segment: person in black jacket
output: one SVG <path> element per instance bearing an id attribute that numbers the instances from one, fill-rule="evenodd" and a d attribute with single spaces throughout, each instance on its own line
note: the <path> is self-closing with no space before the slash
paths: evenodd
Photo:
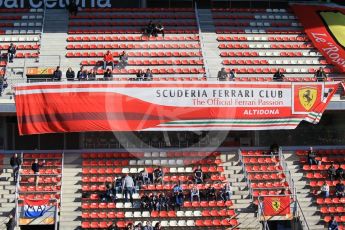
<path id="1" fill-rule="evenodd" d="M 60 81 L 62 76 L 62 73 L 60 69 L 60 66 L 57 66 L 56 69 L 53 74 L 53 81 Z"/>
<path id="2" fill-rule="evenodd" d="M 283 81 L 284 77 L 285 77 L 284 74 L 282 74 L 280 69 L 278 69 L 278 71 L 274 74 L 273 79 L 275 81 Z"/>
<path id="3" fill-rule="evenodd" d="M 117 223 L 113 223 L 113 224 L 109 226 L 107 230 L 118 230 L 119 229 L 116 224 Z"/>
<path id="4" fill-rule="evenodd" d="M 95 81 L 96 79 L 96 73 L 94 69 L 92 69 L 88 72 L 87 76 L 89 81 Z"/>
<path id="5" fill-rule="evenodd" d="M 322 82 L 326 80 L 327 80 L 327 78 L 326 73 L 325 73 L 323 68 L 321 67 L 320 66 L 319 70 L 317 70 L 314 76 L 315 77 L 317 82 Z"/>
<path id="6" fill-rule="evenodd" d="M 68 81 L 74 81 L 75 76 L 75 72 L 73 71 L 71 67 L 70 66 L 66 72 L 66 77 Z"/>
<path id="7" fill-rule="evenodd" d="M 220 68 L 222 69 L 218 72 L 218 76 L 217 77 L 219 81 L 223 81 L 227 80 L 228 76 L 228 74 L 225 69 L 226 68 Z"/>
<path id="8" fill-rule="evenodd" d="M 31 168 L 34 173 L 35 180 L 35 184 L 37 187 L 39 178 L 39 173 L 40 167 L 43 167 L 45 163 L 45 160 L 43 160 L 41 164 L 38 161 L 38 159 L 35 159 L 35 160 L 32 164 Z"/>
<path id="9" fill-rule="evenodd" d="M 15 220 L 12 214 L 10 215 L 9 216 L 9 220 L 6 224 L 6 230 L 14 230 L 15 224 Z"/>
<path id="10" fill-rule="evenodd" d="M 143 80 L 144 74 L 142 70 L 139 70 L 136 75 L 136 80 L 141 81 Z"/>
<path id="11" fill-rule="evenodd" d="M 76 3 L 76 0 L 71 0 L 70 5 L 69 3 L 68 8 L 70 16 L 75 15 L 73 16 L 77 16 L 78 11 L 78 7 Z"/>
<path id="12" fill-rule="evenodd" d="M 20 167 L 22 163 L 21 159 L 19 158 L 17 153 L 16 153 L 11 157 L 10 162 L 10 164 L 13 170 L 14 183 L 15 182 L 17 182 L 18 172 Z"/>
<path id="13" fill-rule="evenodd" d="M 113 79 L 112 72 L 109 68 L 105 71 L 107 72 L 104 72 L 104 80 L 112 80 Z"/>
<path id="14" fill-rule="evenodd" d="M 14 44 L 12 43 L 11 43 L 8 49 L 8 55 L 7 53 L 8 62 L 12 63 L 16 53 L 16 48 Z"/>

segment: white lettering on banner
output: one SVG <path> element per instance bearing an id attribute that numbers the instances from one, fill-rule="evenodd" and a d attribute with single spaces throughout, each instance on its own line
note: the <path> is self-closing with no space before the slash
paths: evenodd
<path id="1" fill-rule="evenodd" d="M 325 48 L 322 49 L 325 51 L 332 61 L 345 67 L 345 59 L 341 58 L 339 53 L 337 52 L 339 52 L 339 48 L 337 47 L 333 44 L 329 42 L 330 43 L 326 43 L 331 47 Z"/>
<path id="2" fill-rule="evenodd" d="M 44 6 L 44 2 L 46 2 L 46 7 L 49 8 L 67 8 L 65 7 L 69 5 L 70 0 L 0 0 L 0 9 L 1 7 L 8 8 L 41 8 Z M 78 5 L 78 6 L 83 8 L 87 7 L 94 8 L 111 8 L 112 6 L 111 0 L 75 0 Z"/>
<path id="3" fill-rule="evenodd" d="M 325 34 L 315 33 L 311 33 L 314 38 L 316 42 L 321 43 L 323 43 L 327 41 L 323 38 L 320 36 L 327 37 L 327 35 Z"/>
<path id="4" fill-rule="evenodd" d="M 246 109 L 243 114 L 246 115 L 279 115 L 279 110 L 277 109 L 266 110 L 262 109 Z"/>
<path id="5" fill-rule="evenodd" d="M 311 33 L 313 37 L 317 43 L 324 43 L 328 45 L 328 47 L 324 48 L 321 49 L 326 52 L 327 56 L 332 60 L 332 62 L 336 63 L 345 67 L 345 59 L 340 57 L 339 50 L 340 49 L 331 42 L 327 42 L 327 40 L 321 37 L 326 37 L 327 39 L 327 35 L 323 33 Z"/>

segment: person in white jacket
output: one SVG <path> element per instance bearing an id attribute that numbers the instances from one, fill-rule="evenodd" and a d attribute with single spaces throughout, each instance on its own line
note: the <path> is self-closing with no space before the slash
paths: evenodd
<path id="1" fill-rule="evenodd" d="M 321 188 L 320 192 L 323 197 L 325 198 L 329 197 L 329 193 L 330 189 L 328 184 L 325 182 L 324 183 Z"/>

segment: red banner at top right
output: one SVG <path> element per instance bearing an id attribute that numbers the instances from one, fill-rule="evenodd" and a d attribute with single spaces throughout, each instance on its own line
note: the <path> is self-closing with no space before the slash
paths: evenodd
<path id="1" fill-rule="evenodd" d="M 326 58 L 328 62 L 336 66 L 340 72 L 345 73 L 345 9 L 338 7 L 332 7 L 317 5 L 311 5 L 295 4 L 291 6 L 296 15 L 304 27 L 307 34 L 315 46 L 319 51 Z"/>

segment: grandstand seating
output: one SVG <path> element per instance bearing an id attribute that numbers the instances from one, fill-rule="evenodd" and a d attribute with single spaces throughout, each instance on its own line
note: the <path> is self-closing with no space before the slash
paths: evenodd
<path id="1" fill-rule="evenodd" d="M 213 9 L 213 15 L 214 23 L 216 27 L 217 39 L 219 43 L 220 55 L 222 59 L 222 63 L 227 70 L 235 69 L 239 77 L 254 77 L 260 81 L 269 81 L 277 70 L 280 68 L 287 78 L 286 81 L 314 81 L 313 75 L 319 67 L 324 67 L 326 73 L 336 73 L 334 67 L 328 63 L 316 49 L 305 34 L 302 27 L 295 16 L 287 9 Z"/>
<path id="2" fill-rule="evenodd" d="M 139 69 L 145 70 L 150 67 L 156 80 L 174 80 L 175 74 L 179 74 L 180 79 L 189 78 L 189 80 L 204 80 L 202 77 L 205 73 L 200 44 L 195 13 L 193 9 L 186 8 L 176 9 L 157 9 L 150 8 L 146 9 L 111 9 L 107 9 L 105 12 L 92 9 L 85 9 L 76 16 L 70 16 L 68 41 L 66 57 L 79 60 L 81 65 L 97 69 L 97 75 L 102 75 L 104 72 L 101 67 L 103 56 L 107 50 L 111 50 L 115 60 L 124 49 L 128 53 L 129 59 L 128 66 L 124 69 L 114 69 L 113 73 L 125 77 L 135 76 Z M 161 22 L 165 28 L 165 37 L 160 36 L 148 38 L 142 36 L 143 30 L 151 19 L 156 22 Z"/>
<path id="3" fill-rule="evenodd" d="M 154 223 L 158 221 L 165 227 L 191 227 L 208 228 L 213 226 L 217 228 L 236 226 L 237 222 L 231 201 L 196 201 L 190 202 L 189 189 L 193 183 L 194 168 L 198 165 L 202 165 L 202 169 L 209 177 L 205 183 L 198 185 L 200 192 L 204 191 L 212 183 L 218 191 L 227 179 L 221 174 L 224 170 L 219 157 L 220 153 L 196 152 L 180 152 L 132 153 L 124 152 L 122 153 L 83 153 L 82 185 L 83 197 L 88 197 L 82 199 L 82 229 L 104 228 L 111 224 L 115 219 L 118 227 L 123 227 L 129 222 L 133 223 L 144 222 L 149 220 Z M 164 173 L 164 180 L 163 184 L 156 184 L 143 185 L 133 197 L 135 201 L 133 207 L 129 203 L 125 203 L 122 194 L 117 194 L 117 199 L 116 203 L 109 203 L 100 201 L 100 196 L 105 189 L 105 182 L 109 183 L 113 182 L 114 177 L 123 176 L 127 174 L 134 176 L 145 168 L 150 174 L 156 165 L 162 165 Z M 169 195 L 172 191 L 173 185 L 179 181 L 181 181 L 185 196 L 185 201 L 181 210 L 177 211 L 146 211 L 141 212 L 139 207 L 138 200 L 143 193 L 159 193 L 164 191 Z"/>
<path id="4" fill-rule="evenodd" d="M 322 218 L 325 223 L 329 222 L 332 215 L 335 216 L 336 221 L 340 224 L 340 229 L 345 229 L 345 211 L 344 209 L 345 197 L 341 198 L 337 198 L 334 193 L 334 188 L 337 182 L 336 180 L 334 181 L 329 180 L 328 176 L 327 171 L 333 161 L 335 168 L 340 164 L 343 169 L 345 169 L 345 150 L 339 149 L 328 149 L 326 150 L 315 150 L 317 156 L 316 159 L 321 162 L 321 165 L 309 165 L 307 162 L 307 151 L 301 150 L 295 152 L 300 158 L 300 162 L 303 166 L 304 176 L 309 180 L 309 184 L 311 191 L 315 196 L 317 205 L 318 205 Z M 318 197 L 317 193 L 325 181 L 330 187 L 330 196 L 327 198 Z M 341 182 L 345 183 L 344 178 Z"/>
<path id="5" fill-rule="evenodd" d="M 283 189 L 285 189 L 285 194 L 291 194 L 291 190 L 289 189 L 289 185 L 286 180 L 286 176 L 281 165 L 280 166 L 279 156 L 272 156 L 260 150 L 254 151 L 241 151 L 244 167 L 249 179 L 251 189 L 253 190 L 252 195 L 255 203 L 258 196 L 265 195 L 276 195 L 280 194 Z"/>
<path id="6" fill-rule="evenodd" d="M 58 153 L 51 154 L 49 153 L 45 154 L 39 153 L 35 154 L 23 153 L 23 160 L 22 169 L 20 173 L 19 196 L 20 199 L 56 199 L 58 202 L 60 198 L 61 183 L 62 173 L 62 154 Z M 39 159 L 39 163 L 42 163 L 42 159 L 46 161 L 43 167 L 40 168 L 40 174 L 37 187 L 35 185 L 33 173 L 31 169 L 32 164 L 36 158 Z"/>
<path id="7" fill-rule="evenodd" d="M 43 25 L 43 9 L 0 9 L 0 67 L 2 67 L 0 74 L 5 74 L 5 68 L 7 65 L 7 60 L 6 56 L 8 47 L 11 42 L 17 47 L 17 52 L 15 58 L 37 58 L 39 54 L 41 34 Z"/>

